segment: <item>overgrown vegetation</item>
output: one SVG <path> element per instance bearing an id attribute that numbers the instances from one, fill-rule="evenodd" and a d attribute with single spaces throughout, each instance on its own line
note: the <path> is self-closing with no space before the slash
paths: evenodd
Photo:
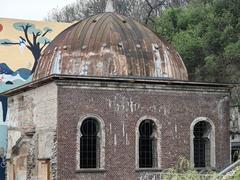
<path id="1" fill-rule="evenodd" d="M 189 74 L 191 80 L 199 81 L 222 82 L 240 82 L 240 5 L 240 0 L 192 0 L 187 6 L 183 7 L 169 8 L 165 10 L 161 16 L 156 19 L 156 29 L 159 34 L 167 38 L 176 48 L 181 55 L 187 67 Z"/>
<path id="2" fill-rule="evenodd" d="M 190 161 L 183 157 L 180 157 L 177 164 L 176 164 L 175 168 L 172 168 L 167 170 L 162 173 L 161 178 L 163 180 L 170 180 L 168 179 L 175 180 L 205 180 L 220 179 L 223 177 L 219 177 L 216 172 L 210 171 L 212 170 L 201 172 L 203 173 L 196 171 Z"/>
<path id="3" fill-rule="evenodd" d="M 193 166 L 186 158 L 182 157 L 180 157 L 175 167 L 170 169 L 168 169 L 160 173 L 153 175 L 148 175 L 144 176 L 144 180 L 150 179 L 163 180 L 239 180 L 240 178 L 240 167 L 238 167 L 227 174 L 228 175 L 222 176 L 218 175 L 216 172 L 209 170 L 200 171 L 200 172 L 193 168 Z"/>
<path id="4" fill-rule="evenodd" d="M 240 178 L 240 167 L 238 167 L 233 175 L 234 176 L 230 176 L 229 180 L 239 180 Z"/>

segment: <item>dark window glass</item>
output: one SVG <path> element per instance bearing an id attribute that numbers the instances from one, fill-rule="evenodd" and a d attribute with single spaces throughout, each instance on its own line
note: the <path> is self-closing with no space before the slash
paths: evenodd
<path id="1" fill-rule="evenodd" d="M 140 124 L 139 129 L 140 136 L 139 139 L 139 167 L 142 168 L 152 168 L 153 166 L 153 154 L 155 146 L 153 145 L 155 144 L 154 141 L 153 133 L 154 129 L 154 122 L 150 120 L 145 120 Z"/>
<path id="2" fill-rule="evenodd" d="M 99 131 L 99 129 L 98 122 L 94 119 L 87 119 L 83 121 L 81 128 L 81 132 L 82 136 L 80 139 L 80 168 L 97 168 L 97 152 L 99 147 L 98 146 L 99 143 L 97 142 L 98 140 L 97 135 Z"/>
<path id="3" fill-rule="evenodd" d="M 232 163 L 237 162 L 235 161 L 239 160 L 240 154 L 240 147 L 232 146 L 231 151 L 231 153 Z"/>
<path id="4" fill-rule="evenodd" d="M 194 127 L 194 161 L 195 167 L 206 167 L 206 152 L 208 147 L 209 147 L 207 143 L 208 143 L 208 140 L 205 136 L 204 138 L 204 133 L 206 132 L 209 127 L 208 127 L 206 122 L 202 121 L 200 122 L 198 122 Z"/>

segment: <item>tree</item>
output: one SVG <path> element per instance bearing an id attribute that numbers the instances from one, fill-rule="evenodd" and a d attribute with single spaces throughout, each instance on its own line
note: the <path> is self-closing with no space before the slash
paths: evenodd
<path id="1" fill-rule="evenodd" d="M 34 24 L 26 23 L 14 23 L 13 26 L 16 30 L 21 31 L 23 32 L 23 36 L 19 36 L 19 38 L 18 42 L 9 40 L 10 39 L 2 39 L 0 40 L 0 44 L 3 45 L 7 46 L 16 45 L 24 48 L 25 47 L 31 52 L 34 58 L 34 63 L 31 72 L 32 73 L 34 72 L 38 63 L 41 53 L 45 46 L 49 44 L 50 42 L 50 40 L 45 36 L 53 30 L 47 27 L 45 27 L 42 32 L 42 30 L 35 28 L 35 26 Z"/>
<path id="2" fill-rule="evenodd" d="M 149 24 L 149 22 L 154 22 L 154 18 L 161 13 L 164 8 L 171 6 L 181 6 L 187 3 L 188 0 L 146 0 L 115 0 L 114 3 L 114 7 L 117 13 L 127 16 L 130 16 L 145 24 Z M 77 2 L 70 4 L 66 6 L 61 9 L 56 8 L 51 11 L 46 19 L 46 20 L 50 21 L 65 22 L 70 22 L 101 13 L 105 12 L 105 9 L 107 0 L 92 0 L 84 1 L 78 0 Z"/>
<path id="3" fill-rule="evenodd" d="M 176 48 L 181 55 L 188 69 L 190 80 L 195 80 L 217 82 L 240 82 L 240 42 L 239 38 L 240 34 L 240 1 L 236 0 L 231 0 L 227 1 L 221 0 L 192 0 L 186 7 L 174 7 L 166 9 L 162 15 L 156 19 L 156 29 L 159 34 L 166 37 Z"/>

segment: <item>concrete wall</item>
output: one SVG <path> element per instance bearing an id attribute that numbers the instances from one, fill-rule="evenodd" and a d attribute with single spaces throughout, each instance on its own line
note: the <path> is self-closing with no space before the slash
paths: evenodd
<path id="1" fill-rule="evenodd" d="M 230 121 L 231 119 L 230 124 L 230 128 L 233 133 L 239 133 L 240 131 L 240 114 L 239 107 L 237 106 L 233 106 L 235 107 L 231 107 L 230 110 Z"/>
<path id="2" fill-rule="evenodd" d="M 175 165 L 181 155 L 190 160 L 190 127 L 192 122 L 199 117 L 204 117 L 208 118 L 214 123 L 216 130 L 215 134 L 216 150 L 216 168 L 219 170 L 227 166 L 230 162 L 229 131 L 229 95 L 227 91 L 220 91 L 216 88 L 208 88 L 174 85 L 163 85 L 129 84 L 125 85 L 106 82 L 99 82 L 88 84 L 87 82 L 69 83 L 59 83 L 58 98 L 58 135 L 57 139 L 58 145 L 58 179 L 102 179 L 106 180 L 121 179 L 134 179 L 142 177 L 147 173 L 154 173 L 151 171 L 145 171 L 137 168 L 135 164 L 136 160 L 135 153 L 135 143 L 136 125 L 141 117 L 154 118 L 161 124 L 160 133 L 161 144 L 160 167 L 153 170 L 158 172 L 162 169 L 169 168 Z M 89 114 L 94 114 L 101 117 L 105 124 L 105 134 L 106 138 L 105 155 L 105 171 L 100 171 L 92 172 L 82 170 L 81 172 L 76 172 L 76 149 L 77 125 L 80 119 Z"/>

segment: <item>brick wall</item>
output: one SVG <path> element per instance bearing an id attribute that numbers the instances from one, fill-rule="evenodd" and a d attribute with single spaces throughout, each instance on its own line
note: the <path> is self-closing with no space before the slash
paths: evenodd
<path id="1" fill-rule="evenodd" d="M 170 85 L 138 86 L 130 85 L 123 88 L 117 85 L 107 85 L 103 83 L 95 87 L 85 84 L 65 83 L 67 84 L 59 84 L 58 91 L 58 135 L 57 139 L 58 143 L 58 179 L 105 179 L 109 180 L 118 179 L 135 179 L 145 173 L 136 171 L 135 162 L 135 128 L 138 120 L 145 116 L 153 117 L 157 119 L 161 125 L 161 169 L 172 167 L 177 161 L 180 155 L 190 159 L 190 126 L 193 120 L 199 117 L 206 117 L 212 120 L 216 128 L 216 166 L 219 170 L 227 166 L 230 162 L 229 137 L 229 116 L 228 93 L 223 91 L 219 92 L 209 88 L 202 89 L 198 87 L 174 87 Z M 77 126 L 79 119 L 87 114 L 95 114 L 99 116 L 103 119 L 105 124 L 106 144 L 105 172 L 92 173 L 76 172 L 76 148 Z"/>

